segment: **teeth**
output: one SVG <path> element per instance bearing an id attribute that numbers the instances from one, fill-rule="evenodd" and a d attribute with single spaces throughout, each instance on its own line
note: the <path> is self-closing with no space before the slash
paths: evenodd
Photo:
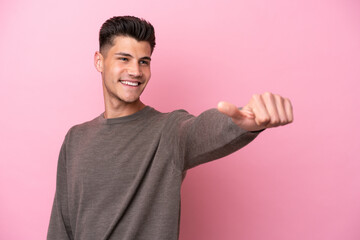
<path id="1" fill-rule="evenodd" d="M 121 81 L 121 83 L 132 86 L 137 86 L 140 84 L 137 82 L 123 81 Z"/>

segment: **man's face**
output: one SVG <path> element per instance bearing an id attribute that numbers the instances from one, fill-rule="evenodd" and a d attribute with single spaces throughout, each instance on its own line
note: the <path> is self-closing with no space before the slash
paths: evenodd
<path id="1" fill-rule="evenodd" d="M 151 48 L 149 43 L 144 41 L 138 41 L 131 37 L 123 36 L 119 36 L 114 39 L 114 45 L 105 50 L 103 55 L 97 52 L 95 55 L 95 65 L 97 69 L 102 75 L 105 101 L 110 101 L 113 103 L 134 103 L 138 101 L 141 94 L 145 88 L 151 76 L 150 65 Z"/>

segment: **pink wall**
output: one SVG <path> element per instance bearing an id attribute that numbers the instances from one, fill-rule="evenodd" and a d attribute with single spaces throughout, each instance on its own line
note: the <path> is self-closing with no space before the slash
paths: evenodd
<path id="1" fill-rule="evenodd" d="M 360 3 L 355 0 L 292 0 L 211 1 L 207 0 L 157 1 L 44 1 L 13 0 L 0 2 L 0 101 L 2 114 L 0 142 L 0 239 L 45 239 L 55 187 L 55 178 L 58 152 L 66 131 L 73 125 L 91 119 L 104 111 L 100 77 L 92 65 L 93 54 L 97 47 L 97 32 L 103 21 L 112 16 L 127 14 L 141 16 L 152 22 L 156 28 L 158 44 L 153 55 L 153 77 L 143 97 L 144 101 L 162 111 L 184 108 L 195 114 L 215 106 L 221 99 L 244 105 L 252 94 L 270 91 L 291 97 L 295 110 L 295 122 L 290 126 L 266 131 L 248 147 L 226 158 L 190 170 L 183 186 L 181 233 L 181 240 L 195 239 L 298 240 L 310 239 L 345 240 L 360 240 L 360 170 L 359 145 L 360 33 Z"/>

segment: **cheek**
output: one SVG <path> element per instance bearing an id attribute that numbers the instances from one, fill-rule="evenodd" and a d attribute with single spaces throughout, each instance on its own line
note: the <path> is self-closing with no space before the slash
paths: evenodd
<path id="1" fill-rule="evenodd" d="M 150 79 L 151 75 L 151 73 L 150 69 L 144 69 L 143 71 L 144 75 L 148 78 L 146 79 Z"/>
<path id="2" fill-rule="evenodd" d="M 117 65 L 114 64 L 114 65 L 109 66 L 107 69 L 107 75 L 115 78 L 118 78 L 121 73 L 123 72 L 123 68 L 121 66 Z"/>
<path id="3" fill-rule="evenodd" d="M 120 65 L 116 64 L 114 64 L 111 69 L 111 71 L 115 74 L 121 73 L 123 69 Z"/>

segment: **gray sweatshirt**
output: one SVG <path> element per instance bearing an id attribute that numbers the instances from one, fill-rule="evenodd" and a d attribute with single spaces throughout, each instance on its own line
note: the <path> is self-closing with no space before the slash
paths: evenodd
<path id="1" fill-rule="evenodd" d="M 248 132 L 235 125 L 231 119 L 214 109 L 206 111 L 197 117 L 192 116 L 182 109 L 169 113 L 161 113 L 148 106 L 138 112 L 129 116 L 110 119 L 105 119 L 102 114 L 98 117 L 90 121 L 73 127 L 68 131 L 60 151 L 58 163 L 56 190 L 48 232 L 47 239 L 103 240 L 108 239 L 131 240 L 173 240 L 178 239 L 180 214 L 180 196 L 181 184 L 187 170 L 200 164 L 223 157 L 243 147 L 255 138 L 259 133 Z"/>

